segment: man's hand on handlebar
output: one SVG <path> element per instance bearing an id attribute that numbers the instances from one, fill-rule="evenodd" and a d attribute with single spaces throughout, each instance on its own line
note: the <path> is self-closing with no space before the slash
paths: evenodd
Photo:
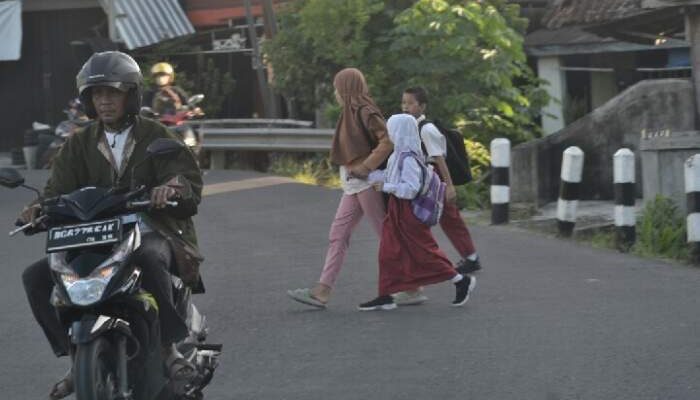
<path id="1" fill-rule="evenodd" d="M 177 191 L 173 187 L 166 185 L 162 185 L 156 187 L 152 189 L 151 194 L 151 207 L 157 209 L 161 209 L 167 206 L 167 201 L 177 198 Z"/>
<path id="2" fill-rule="evenodd" d="M 41 206 L 38 204 L 31 204 L 33 205 L 25 206 L 20 215 L 18 219 L 17 224 L 19 226 L 31 223 L 31 226 L 34 227 L 36 226 L 36 221 L 40 214 L 41 210 Z"/>

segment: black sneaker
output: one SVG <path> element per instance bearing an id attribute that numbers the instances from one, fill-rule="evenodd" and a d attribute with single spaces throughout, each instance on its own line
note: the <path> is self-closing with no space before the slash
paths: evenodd
<path id="1" fill-rule="evenodd" d="M 476 279 L 472 276 L 467 275 L 463 275 L 463 279 L 455 284 L 456 290 L 456 295 L 455 299 L 452 303 L 452 306 L 461 306 L 465 304 L 469 299 L 471 293 L 475 287 L 476 283 Z"/>
<path id="2" fill-rule="evenodd" d="M 461 259 L 457 264 L 456 268 L 459 273 L 463 275 L 473 273 L 477 271 L 481 270 L 481 266 L 479 257 L 477 256 L 476 260 L 471 260 L 467 258 Z"/>
<path id="3" fill-rule="evenodd" d="M 358 306 L 358 310 L 362 311 L 385 310 L 392 310 L 398 307 L 394 302 L 393 297 L 389 295 L 378 297 L 371 301 L 363 303 Z"/>

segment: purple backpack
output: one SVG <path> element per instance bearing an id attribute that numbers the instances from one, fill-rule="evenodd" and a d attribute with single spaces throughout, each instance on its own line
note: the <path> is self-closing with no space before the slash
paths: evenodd
<path id="1" fill-rule="evenodd" d="M 429 226 L 433 226 L 438 223 L 443 212 L 445 191 L 446 185 L 440 179 L 435 171 L 427 166 L 420 157 L 413 153 L 405 152 L 400 154 L 399 163 L 399 171 L 402 171 L 403 162 L 407 157 L 411 157 L 415 159 L 421 168 L 422 174 L 420 189 L 415 198 L 411 200 L 411 204 L 413 213 L 419 221 Z"/>

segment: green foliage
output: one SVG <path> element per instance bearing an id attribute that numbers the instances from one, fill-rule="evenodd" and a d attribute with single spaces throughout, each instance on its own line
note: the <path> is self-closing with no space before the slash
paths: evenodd
<path id="1" fill-rule="evenodd" d="M 616 247 L 615 242 L 615 232 L 607 230 L 605 231 L 601 231 L 594 233 L 590 239 L 591 244 L 593 247 L 600 248 L 613 249 Z"/>
<path id="2" fill-rule="evenodd" d="M 489 171 L 491 162 L 489 149 L 479 142 L 471 140 L 465 139 L 464 142 L 469 156 L 471 171 L 475 180 L 481 179 L 482 175 Z"/>
<path id="3" fill-rule="evenodd" d="M 457 203 L 460 209 L 484 209 L 489 207 L 490 203 L 490 183 L 485 179 L 490 169 L 490 154 L 488 149 L 480 143 L 475 141 L 465 139 L 465 145 L 469 155 L 472 175 L 474 180 L 467 184 L 456 187 L 457 195 Z"/>
<path id="4" fill-rule="evenodd" d="M 682 260 L 688 258 L 688 249 L 686 241 L 686 221 L 676 205 L 671 199 L 659 195 L 646 205 L 636 227 L 637 235 L 637 240 L 633 249 L 638 254 L 645 256 L 662 256 Z"/>
<path id="5" fill-rule="evenodd" d="M 474 181 L 464 185 L 456 186 L 457 198 L 457 204 L 460 209 L 467 209 L 478 210 L 490 208 L 490 187 L 488 182 Z"/>
<path id="6" fill-rule="evenodd" d="M 226 97 L 233 92 L 235 85 L 235 81 L 230 72 L 223 72 L 217 68 L 212 59 L 207 59 L 206 63 L 203 63 L 202 68 L 203 72 L 194 76 L 192 80 L 193 85 L 190 93 L 201 92 L 206 96 L 201 107 L 208 114 L 212 116 L 218 115 L 222 108 Z"/>
<path id="7" fill-rule="evenodd" d="M 338 173 L 326 155 L 316 153 L 312 154 L 299 154 L 279 153 L 272 156 L 269 172 L 275 174 L 283 176 L 287 176 L 304 183 L 339 188 L 340 184 Z"/>
<path id="8" fill-rule="evenodd" d="M 389 0 L 299 0 L 289 3 L 285 11 L 280 13 L 280 32 L 274 39 L 266 42 L 263 50 L 275 69 L 275 85 L 284 95 L 293 98 L 309 112 L 332 99 L 332 80 L 334 73 L 344 67 L 355 66 L 364 72 L 373 95 L 382 109 L 389 113 L 398 112 L 402 90 L 408 85 L 425 86 L 431 94 L 430 113 L 461 129 L 465 135 L 486 143 L 495 137 L 508 137 L 515 143 L 540 135 L 540 130 L 535 121 L 540 109 L 548 100 L 546 93 L 527 65 L 521 38 L 528 21 L 518 16 L 518 7 L 503 0 L 466 1 L 462 0 Z"/>

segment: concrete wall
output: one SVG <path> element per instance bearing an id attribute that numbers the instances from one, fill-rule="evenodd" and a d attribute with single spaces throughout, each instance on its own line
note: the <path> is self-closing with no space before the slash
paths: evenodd
<path id="1" fill-rule="evenodd" d="M 658 194 L 671 198 L 685 215 L 686 205 L 685 182 L 685 163 L 691 156 L 700 153 L 700 132 L 695 131 L 687 132 L 674 132 L 666 131 L 658 135 L 642 138 L 640 145 L 642 161 L 642 172 L 644 185 L 643 196 L 645 202 L 652 200 Z"/>
<path id="2" fill-rule="evenodd" d="M 582 199 L 591 200 L 613 200 L 613 154 L 621 147 L 630 148 L 637 156 L 637 182 L 638 196 L 642 197 L 641 166 L 639 151 L 640 136 L 653 135 L 657 132 L 690 131 L 694 129 L 694 103 L 691 81 L 683 79 L 644 80 L 624 91 L 591 113 L 555 134 L 514 147 L 512 151 L 511 186 L 511 202 L 531 202 L 538 206 L 554 201 L 558 198 L 562 152 L 569 146 L 578 146 L 585 152 Z"/>

